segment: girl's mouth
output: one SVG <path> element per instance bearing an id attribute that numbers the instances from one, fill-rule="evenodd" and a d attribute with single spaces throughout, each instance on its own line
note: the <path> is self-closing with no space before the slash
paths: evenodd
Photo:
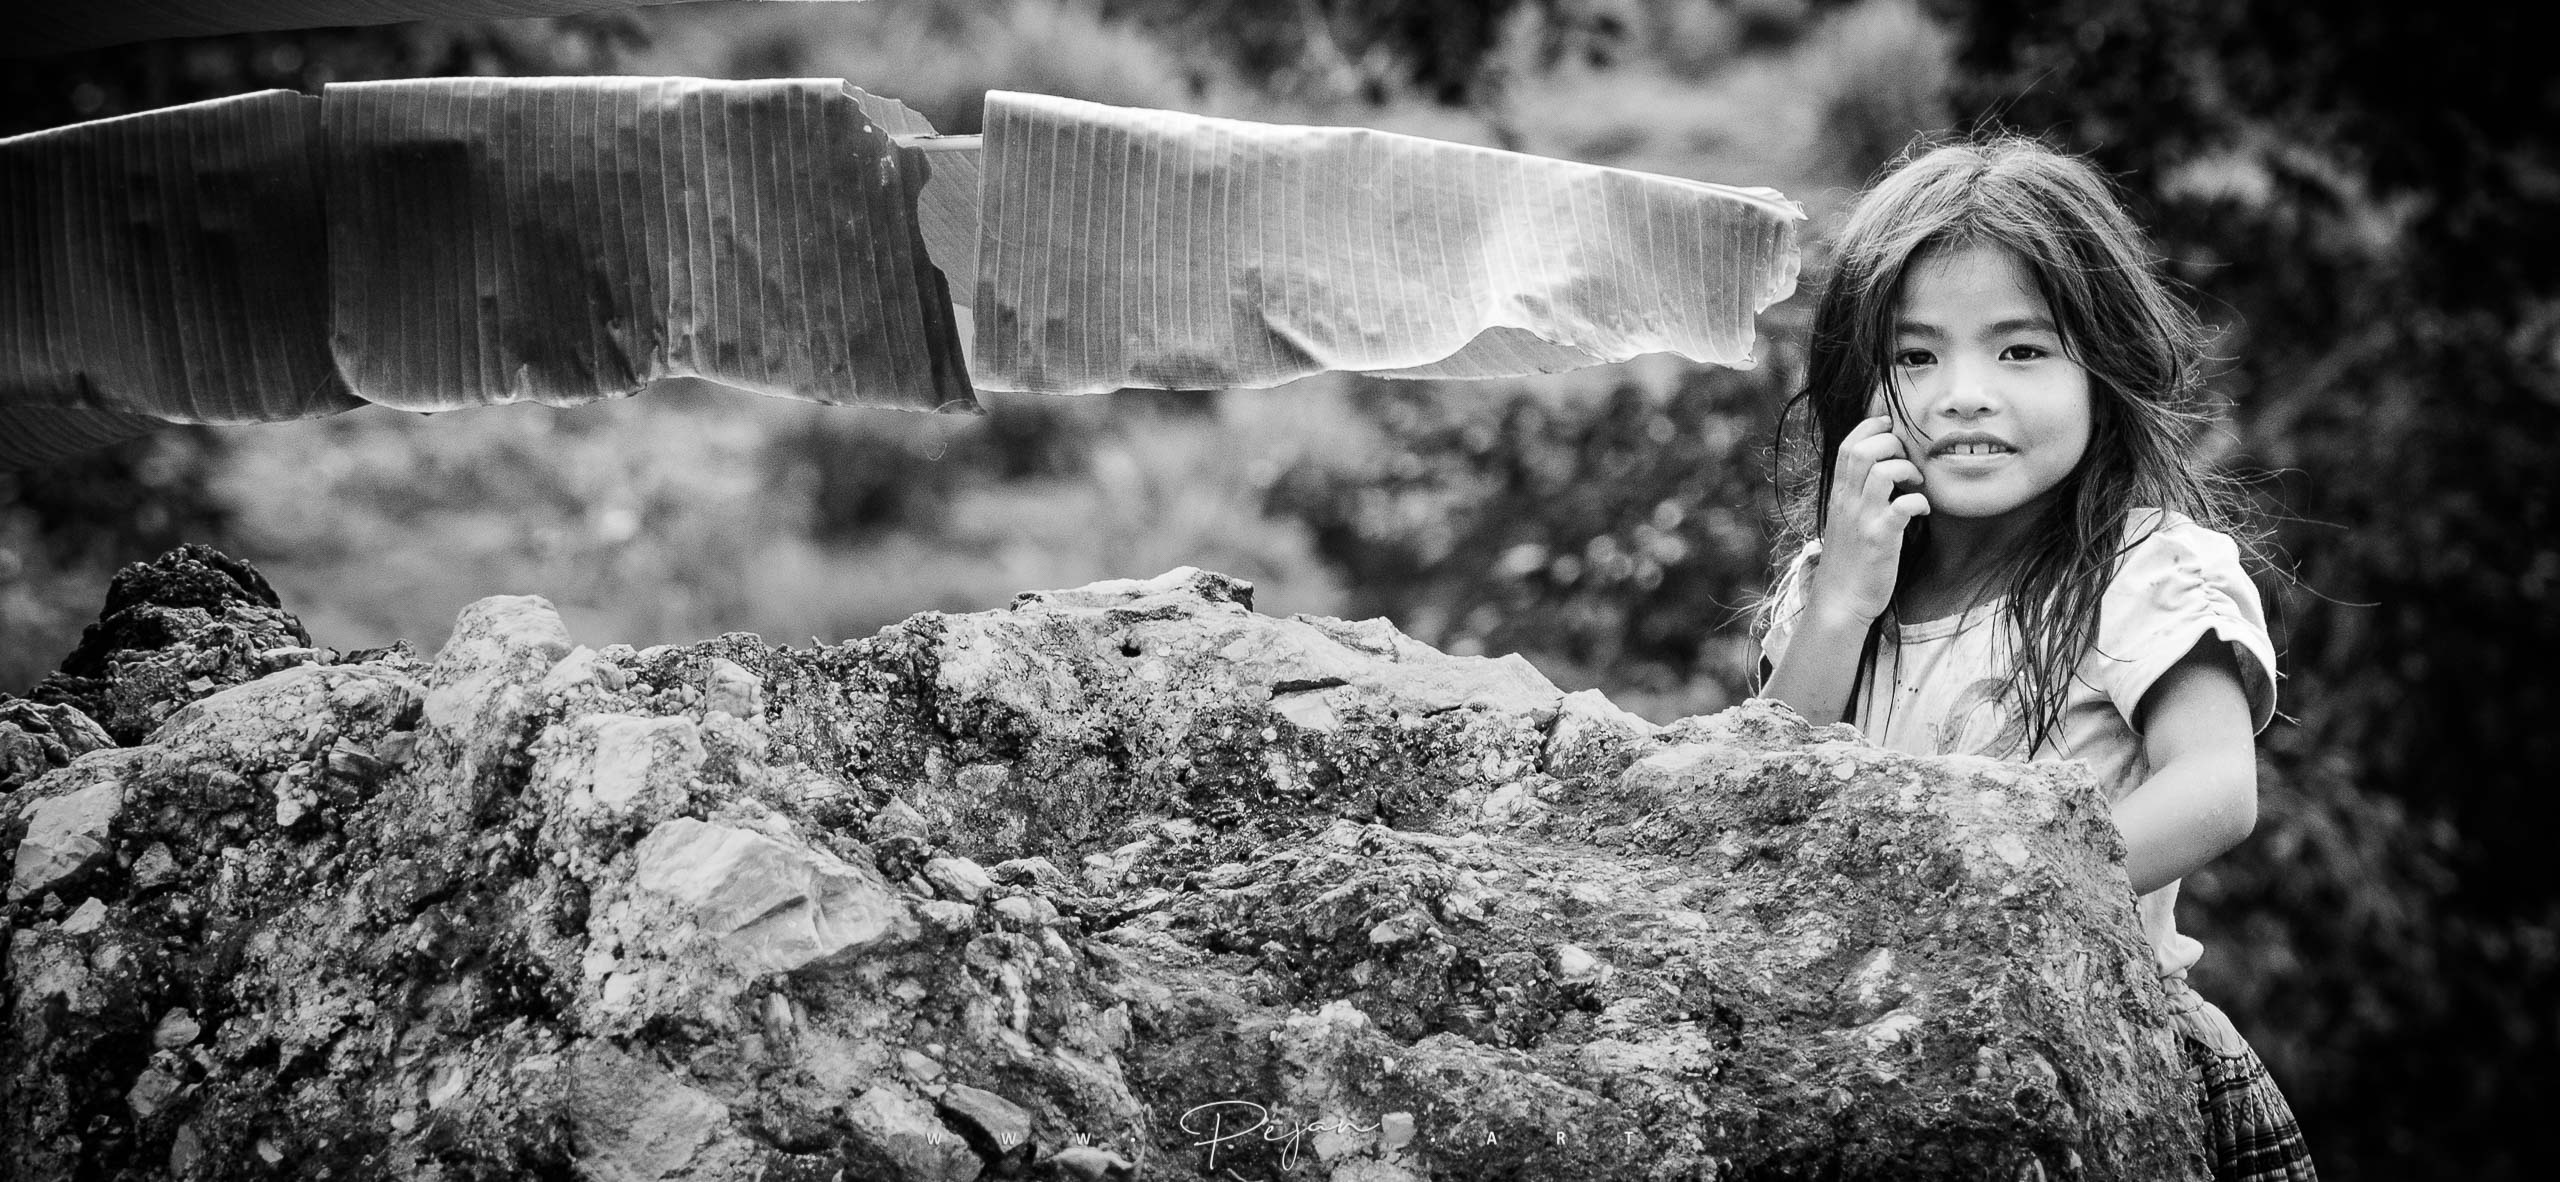
<path id="1" fill-rule="evenodd" d="M 1945 441 L 1930 449 L 1930 455 L 1934 458 L 1957 457 L 1984 457 L 2011 454 L 2017 450 L 2008 444 L 1995 440 L 1972 439 Z"/>

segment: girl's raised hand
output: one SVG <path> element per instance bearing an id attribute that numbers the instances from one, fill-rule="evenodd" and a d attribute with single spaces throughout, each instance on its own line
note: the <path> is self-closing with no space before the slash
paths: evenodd
<path id="1" fill-rule="evenodd" d="M 1807 606 L 1820 611 L 1850 613 L 1862 625 L 1875 619 L 1890 606 L 1896 583 L 1903 536 L 1909 520 L 1929 512 L 1929 503 L 1919 491 L 1896 493 L 1898 487 L 1920 485 L 1921 471 L 1906 455 L 1888 414 L 1863 420 L 1851 430 L 1837 451 L 1819 558 L 1807 590 Z"/>

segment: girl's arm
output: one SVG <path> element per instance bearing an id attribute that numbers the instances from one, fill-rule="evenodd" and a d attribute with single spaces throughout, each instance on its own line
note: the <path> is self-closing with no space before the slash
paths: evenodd
<path id="1" fill-rule="evenodd" d="M 2141 736 L 2150 775 L 2114 805 L 2112 815 L 2128 846 L 2127 867 L 2136 893 L 2147 893 L 2200 868 L 2247 837 L 2256 823 L 2255 753 L 2250 711 L 2230 645 L 2210 633 L 2151 685 L 2136 709 L 2134 723 Z"/>
<path id="2" fill-rule="evenodd" d="M 1878 415 L 1859 423 L 1844 439 L 1836 455 L 1820 555 L 1802 574 L 1801 612 L 1784 650 L 1759 695 L 1784 702 L 1802 716 L 1817 723 L 1842 722 L 1855 681 L 1869 627 L 1891 602 L 1899 566 L 1902 537 L 1910 520 L 1930 511 L 1923 494 L 1896 492 L 1899 486 L 1919 484 L 1920 470 L 1906 458 L 1889 416 Z"/>
<path id="3" fill-rule="evenodd" d="M 1782 659 L 1773 666 L 1758 696 L 1782 701 L 1804 718 L 1816 723 L 1843 722 L 1872 617 L 1861 618 L 1853 612 L 1838 610 L 1814 599 L 1809 590 Z"/>

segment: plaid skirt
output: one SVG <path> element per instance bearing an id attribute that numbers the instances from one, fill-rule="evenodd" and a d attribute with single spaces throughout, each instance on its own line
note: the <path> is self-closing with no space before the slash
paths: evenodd
<path id="1" fill-rule="evenodd" d="M 2190 1077 L 2196 1087 L 2206 1126 L 2215 1182 L 2316 1182 L 2317 1175 L 2295 1117 L 2263 1064 L 2222 1011 L 2197 995 L 2181 978 L 2165 978 L 2175 1027 L 2187 1052 Z"/>

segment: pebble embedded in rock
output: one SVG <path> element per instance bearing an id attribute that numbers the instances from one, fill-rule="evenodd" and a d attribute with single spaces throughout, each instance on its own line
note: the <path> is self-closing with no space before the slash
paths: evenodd
<path id="1" fill-rule="evenodd" d="M 1300 692 L 1277 695 L 1273 700 L 1273 708 L 1300 730 L 1318 732 L 1331 732 L 1340 730 L 1342 722 L 1321 693 Z"/>
<path id="2" fill-rule="evenodd" d="M 101 862 L 108 852 L 112 827 L 123 805 L 123 789 L 116 780 L 100 780 L 63 795 L 37 800 L 21 810 L 28 826 L 15 852 L 9 899 L 13 902 L 48 891 Z"/>
<path id="3" fill-rule="evenodd" d="M 1559 944 L 1553 952 L 1557 979 L 1569 984 L 1583 984 L 1598 980 L 1607 973 L 1607 967 L 1589 952 L 1573 944 Z"/>
<path id="4" fill-rule="evenodd" d="M 137 1118 L 148 1119 L 158 1113 L 179 1090 L 180 1082 L 157 1067 L 145 1069 L 125 1095 L 126 1102 Z"/>
<path id="5" fill-rule="evenodd" d="M 167 1163 L 169 1173 L 177 1178 L 184 1179 L 193 1175 L 197 1164 L 204 1156 L 203 1140 L 192 1122 L 180 1127 L 171 1139 Z"/>
<path id="6" fill-rule="evenodd" d="M 995 881 L 1010 885 L 1035 885 L 1054 888 L 1066 882 L 1068 877 L 1048 858 L 1036 856 L 1003 860 L 986 871 Z"/>
<path id="7" fill-rule="evenodd" d="M 280 785 L 276 798 L 274 817 L 276 825 L 282 829 L 290 829 L 296 826 L 308 811 L 312 802 L 302 793 L 287 785 Z"/>
<path id="8" fill-rule="evenodd" d="M 1601 883 L 1588 881 L 1577 881 L 1567 885 L 1567 896 L 1573 903 L 1586 910 L 1594 910 L 1607 906 L 1614 897 L 1614 893 L 1608 886 Z"/>
<path id="9" fill-rule="evenodd" d="M 573 809 L 595 807 L 612 814 L 664 815 L 662 810 L 680 803 L 706 757 L 699 729 L 690 718 L 597 714 L 575 720 L 566 731 L 587 741 L 584 762 L 561 766 L 558 773 L 569 778 L 568 806 Z"/>
<path id="10" fill-rule="evenodd" d="M 713 658 L 706 674 L 706 685 L 703 706 L 705 712 L 723 712 L 744 721 L 761 721 L 763 717 L 763 680 L 736 663 L 724 658 Z"/>
<path id="11" fill-rule="evenodd" d="M 1397 1111 L 1384 1114 L 1380 1121 L 1380 1145 L 1390 1153 L 1412 1143 L 1416 1130 L 1416 1120 L 1410 1112 Z"/>
<path id="12" fill-rule="evenodd" d="M 765 1037 L 778 1043 L 788 1043 L 796 1031 L 795 1010 L 787 996 L 779 992 L 766 995 L 760 1015 Z"/>
<path id="13" fill-rule="evenodd" d="M 201 1028 L 191 1013 L 182 1008 L 173 1008 L 163 1015 L 153 1030 L 152 1045 L 162 1049 L 177 1049 L 192 1044 L 201 1032 Z"/>
<path id="14" fill-rule="evenodd" d="M 59 930 L 64 934 L 71 935 L 87 934 L 98 930 L 103 924 L 107 915 L 107 908 L 103 901 L 92 896 L 75 908 L 61 922 Z"/>
<path id="15" fill-rule="evenodd" d="M 740 964 L 764 971 L 788 971 L 914 930 L 905 902 L 872 867 L 851 865 L 824 850 L 739 828 L 679 817 L 654 827 L 634 851 L 634 882 L 639 888 L 683 903 L 703 932 L 720 942 Z"/>
<path id="16" fill-rule="evenodd" d="M 956 857 L 937 857 L 927 861 L 922 870 L 923 875 L 938 891 L 962 903 L 977 904 L 997 885 L 992 876 L 977 863 L 969 859 Z"/>
<path id="17" fill-rule="evenodd" d="M 1074 1145 L 1062 1149 L 1044 1159 L 1058 1171 L 1077 1182 L 1115 1182 L 1134 1176 L 1135 1164 L 1117 1154 L 1093 1145 Z"/>
<path id="18" fill-rule="evenodd" d="M 1026 1110 L 1000 1095 L 964 1084 L 951 1084 L 939 1100 L 940 1111 L 958 1127 L 980 1153 L 991 1160 L 1000 1160 L 1010 1157 L 1030 1141 L 1032 1129 L 1031 1116 Z"/>
<path id="19" fill-rule="evenodd" d="M 930 900 L 918 904 L 917 910 L 926 925 L 938 933 L 946 935 L 965 933 L 974 927 L 978 910 L 967 904 L 946 900 Z"/>
<path id="20" fill-rule="evenodd" d="M 869 828 L 874 838 L 903 837 L 921 840 L 930 833 L 930 824 L 919 812 L 903 801 L 893 797 L 872 816 Z"/>

